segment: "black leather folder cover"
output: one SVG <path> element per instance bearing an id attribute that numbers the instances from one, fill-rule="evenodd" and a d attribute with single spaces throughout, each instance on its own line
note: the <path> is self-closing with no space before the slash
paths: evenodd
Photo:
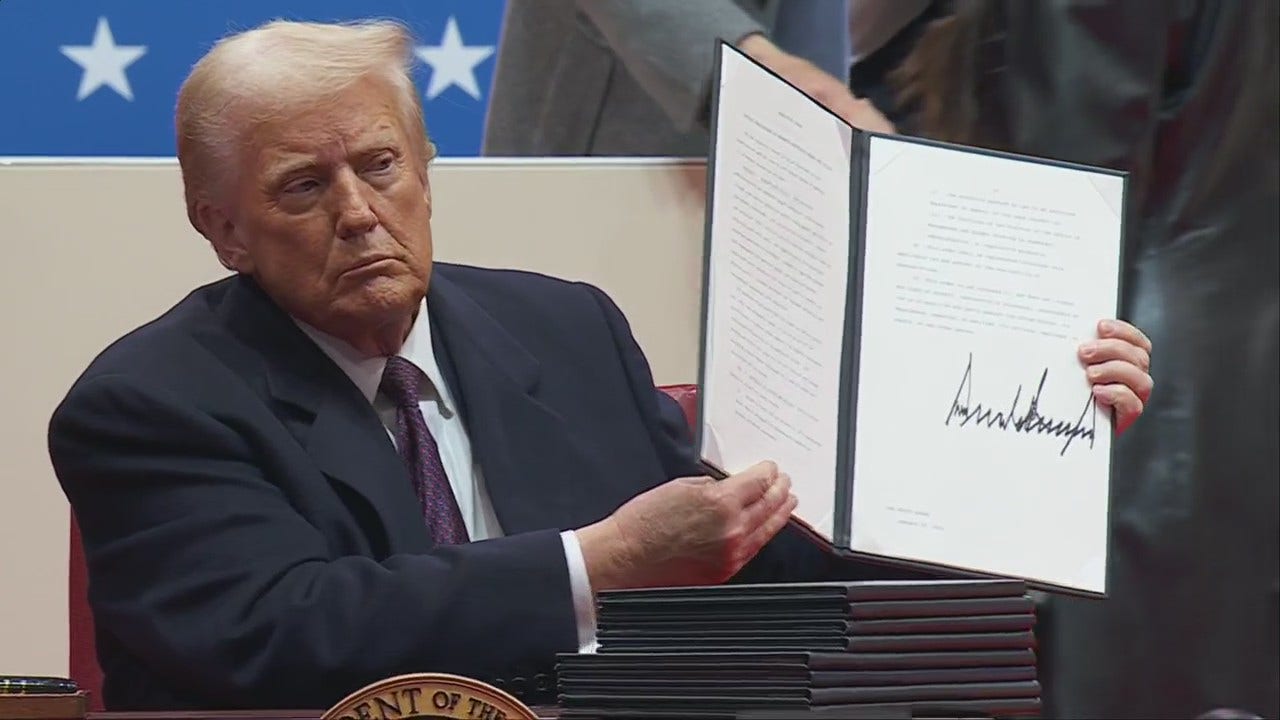
<path id="1" fill-rule="evenodd" d="M 909 720 L 913 718 L 984 718 L 1038 715 L 1041 709 L 1039 698 L 1017 698 L 974 701 L 927 701 L 910 704 L 900 703 L 826 706 L 809 708 L 764 709 L 758 708 L 709 710 L 688 708 L 660 709 L 630 708 L 567 708 L 560 710 L 560 720 Z"/>
<path id="2" fill-rule="evenodd" d="M 1039 698 L 1040 684 L 1034 680 L 997 683 L 977 683 L 821 688 L 815 689 L 774 686 L 761 686 L 753 688 L 715 688 L 709 692 L 700 688 L 634 688 L 595 693 L 561 692 L 560 696 L 565 705 L 602 707 L 651 706 L 686 704 L 692 707 L 750 706 L 754 704 L 794 704 L 802 706 L 815 706 L 858 703 L 911 702 L 938 700 L 977 700 L 993 698 Z"/>
<path id="3" fill-rule="evenodd" d="M 853 621 L 846 618 L 832 617 L 805 618 L 739 616 L 730 618 L 708 618 L 704 620 L 689 620 L 670 618 L 643 618 L 637 621 L 629 619 L 619 619 L 613 623 L 598 622 L 597 636 L 651 632 L 661 632 L 669 634 L 747 632 L 845 633 Z"/>
<path id="4" fill-rule="evenodd" d="M 763 650 L 874 652 L 904 652 L 959 651 L 983 649 L 1018 649 L 1035 647 L 1035 636 L 1030 630 L 1021 632 L 896 635 L 874 635 L 849 637 L 815 636 L 711 638 L 701 639 L 665 635 L 652 637 L 600 639 L 600 655 L 621 651 L 632 652 L 717 652 Z"/>
<path id="5" fill-rule="evenodd" d="M 1029 596 L 919 600 L 859 601 L 823 607 L 808 607 L 796 604 L 768 603 L 722 607 L 708 604 L 674 605 L 646 608 L 632 604 L 601 605 L 598 610 L 598 622 L 601 628 L 622 624 L 665 624 L 675 622 L 698 624 L 751 620 L 790 621 L 813 621 L 851 619 L 879 619 L 921 617 L 966 616 L 993 614 L 1034 614 L 1034 604 Z"/>
<path id="6" fill-rule="evenodd" d="M 906 580 L 800 583 L 779 583 L 650 588 L 604 591 L 597 597 L 600 605 L 621 604 L 717 603 L 746 603 L 772 600 L 785 601 L 800 599 L 817 600 L 841 599 L 847 602 L 861 600 L 906 600 L 990 597 L 1014 597 L 1026 595 L 1026 583 L 1020 580 L 1005 579 Z"/>
<path id="7" fill-rule="evenodd" d="M 840 688 L 805 690 L 782 688 L 763 688 L 756 692 L 723 690 L 715 694 L 703 694 L 670 689 L 661 693 L 645 692 L 623 692 L 604 694 L 585 694 L 561 693 L 560 702 L 567 707 L 681 707 L 707 709 L 764 706 L 810 707 L 843 704 L 900 702 L 913 703 L 929 701 L 963 701 L 1018 698 L 1038 698 L 1040 686 L 1034 681 L 1008 683 L 896 686 L 865 688 Z"/>
<path id="8" fill-rule="evenodd" d="M 912 670 L 840 671 L 810 671 L 780 672 L 758 671 L 735 674 L 693 669 L 672 669 L 667 672 L 650 672 L 642 673 L 619 671 L 559 675 L 558 687 L 561 692 L 610 692 L 631 689 L 650 691 L 666 688 L 700 689 L 710 694 L 720 688 L 786 687 L 794 688 L 876 687 L 902 685 L 930 685 L 956 683 L 986 683 L 1036 680 L 1036 668 L 1031 665 L 1016 666 L 930 669 Z"/>
<path id="9" fill-rule="evenodd" d="M 1031 614 L 950 616 L 935 617 L 856 620 L 798 621 L 790 620 L 742 620 L 726 623 L 671 622 L 666 624 L 644 623 L 639 624 L 619 623 L 599 629 L 598 634 L 599 639 L 613 638 L 626 639 L 652 637 L 722 638 L 729 637 L 851 636 L 866 635 L 964 633 L 1024 631 L 1033 627 L 1035 619 Z"/>
<path id="10" fill-rule="evenodd" d="M 1035 652 L 1029 648 L 974 651 L 845 653 L 795 652 L 748 652 L 638 653 L 624 652 L 605 654 L 560 654 L 557 669 L 560 674 L 600 669 L 614 669 L 663 671 L 675 668 L 700 668 L 709 672 L 717 669 L 768 668 L 790 668 L 799 671 L 833 671 L 927 669 L 1035 665 Z"/>
<path id="11" fill-rule="evenodd" d="M 1009 698 L 968 701 L 924 701 L 909 703 L 866 704 L 823 706 L 807 708 L 792 708 L 784 710 L 755 708 L 738 710 L 733 716 L 733 720 L 864 720 L 872 718 L 896 719 L 901 718 L 934 718 L 938 720 L 956 718 L 1000 718 L 1022 716 L 1039 716 L 1041 709 L 1040 698 Z M 581 715 L 573 716 L 561 715 L 563 720 L 590 717 L 605 717 Z M 621 720 L 620 716 L 611 716 L 609 720 Z"/>
<path id="12" fill-rule="evenodd" d="M 775 718 L 779 720 L 794 720 L 808 718 L 813 711 L 806 708 L 793 708 L 781 711 L 737 710 L 702 710 L 685 708 L 669 709 L 617 708 L 566 708 L 561 710 L 558 716 L 561 720 L 737 720 L 741 717 L 747 717 L 741 712 L 768 713 L 759 717 Z M 830 717 L 842 720 L 910 720 L 913 714 L 908 706 L 845 706 L 841 708 L 843 714 Z"/>

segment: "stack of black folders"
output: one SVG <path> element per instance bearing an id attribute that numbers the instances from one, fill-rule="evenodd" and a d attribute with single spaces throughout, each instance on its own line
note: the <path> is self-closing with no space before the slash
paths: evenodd
<path id="1" fill-rule="evenodd" d="M 1041 690 L 1036 676 L 1033 602 L 1023 581 L 970 579 L 737 585 L 602 592 L 597 599 L 598 652 L 591 654 L 563 654 L 558 657 L 557 680 L 561 718 L 684 718 L 811 717 L 815 718 L 1004 717 L 1038 714 Z"/>

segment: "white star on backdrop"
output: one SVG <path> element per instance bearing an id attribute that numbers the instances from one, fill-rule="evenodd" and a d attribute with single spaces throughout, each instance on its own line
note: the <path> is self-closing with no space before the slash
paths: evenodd
<path id="1" fill-rule="evenodd" d="M 494 53 L 494 46 L 465 46 L 455 17 L 449 16 L 440 45 L 434 46 L 420 46 L 415 49 L 415 54 L 432 69 L 426 95 L 427 100 L 433 99 L 451 86 L 457 86 L 478 101 L 481 93 L 475 74 L 475 67 Z"/>
<path id="2" fill-rule="evenodd" d="M 88 46 L 60 46 L 61 53 L 82 67 L 83 72 L 76 100 L 80 102 L 105 84 L 126 100 L 133 101 L 133 95 L 125 69 L 147 52 L 147 46 L 116 46 L 107 18 L 99 17 L 92 43 Z"/>

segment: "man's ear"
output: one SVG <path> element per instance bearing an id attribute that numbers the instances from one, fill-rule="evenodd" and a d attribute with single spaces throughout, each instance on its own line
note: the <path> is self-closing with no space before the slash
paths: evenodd
<path id="1" fill-rule="evenodd" d="M 424 138 L 425 145 L 423 151 L 423 160 L 420 171 L 420 177 L 423 188 L 425 202 L 428 208 L 428 219 L 432 214 L 432 200 L 430 182 L 430 174 L 432 162 L 435 158 L 437 154 L 437 149 L 434 143 L 428 138 Z"/>
<path id="2" fill-rule="evenodd" d="M 422 178 L 423 189 L 425 201 L 428 209 L 428 218 L 432 217 L 432 207 L 433 209 L 429 173 L 429 168 L 423 171 Z"/>
<path id="3" fill-rule="evenodd" d="M 192 215 L 197 228 L 209 241 L 222 265 L 234 271 L 246 274 L 252 274 L 253 270 L 252 258 L 244 244 L 244 237 L 225 210 L 203 199 L 196 201 Z"/>

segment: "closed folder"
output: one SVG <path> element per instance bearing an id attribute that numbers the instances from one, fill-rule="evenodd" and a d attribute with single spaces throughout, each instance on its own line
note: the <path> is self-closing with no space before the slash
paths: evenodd
<path id="1" fill-rule="evenodd" d="M 1030 596 L 992 597 L 910 600 L 857 601 L 821 607 L 790 606 L 779 603 L 762 602 L 756 605 L 742 604 L 729 607 L 706 603 L 646 608 L 631 604 L 602 604 L 597 612 L 600 628 L 621 624 L 657 624 L 688 623 L 700 626 L 710 623 L 753 621 L 792 621 L 961 616 L 993 614 L 1033 614 L 1034 605 Z"/>
<path id="2" fill-rule="evenodd" d="M 767 687 L 808 688 L 869 687 L 904 685 L 930 685 L 956 683 L 986 683 L 1036 680 L 1036 668 L 1032 665 L 988 667 L 857 671 L 813 671 L 783 672 L 763 670 L 752 672 L 727 673 L 675 667 L 665 672 L 661 668 L 648 672 L 623 671 L 563 674 L 558 678 L 560 692 L 576 693 L 626 690 L 659 692 L 667 688 L 701 691 L 705 694 L 714 694 L 715 690 Z"/>
<path id="3" fill-rule="evenodd" d="M 725 689 L 708 694 L 700 691 L 683 692 L 677 687 L 660 692 L 622 691 L 605 694 L 586 694 L 560 693 L 561 702 L 566 706 L 615 707 L 640 706 L 658 708 L 663 706 L 698 707 L 748 707 L 770 705 L 808 707 L 824 705 L 863 703 L 983 700 L 997 698 L 1038 698 L 1040 689 L 1039 683 L 1034 681 L 999 683 L 971 683 L 926 685 L 808 689 L 763 687 L 754 691 Z"/>
<path id="4" fill-rule="evenodd" d="M 818 709 L 794 708 L 782 710 L 701 709 L 685 708 L 650 709 L 641 708 L 565 708 L 560 710 L 557 717 L 561 720 L 736 720 L 748 716 L 743 713 L 768 713 L 760 716 L 782 720 L 795 720 L 809 717 Z M 878 704 L 867 706 L 837 706 L 841 712 L 838 716 L 812 715 L 816 717 L 831 717 L 840 720 L 909 720 L 913 717 L 910 707 Z"/>
<path id="5" fill-rule="evenodd" d="M 603 654 L 620 651 L 633 652 L 724 652 L 760 649 L 806 651 L 893 652 L 958 651 L 980 649 L 1018 649 L 1035 647 L 1034 633 L 1028 631 L 1023 632 L 901 635 L 833 636 L 753 637 L 697 639 L 682 637 L 663 636 L 642 638 L 601 640 L 599 652 Z"/>
<path id="6" fill-rule="evenodd" d="M 598 600 L 601 606 L 616 604 L 722 603 L 787 602 L 798 600 L 817 601 L 841 599 L 846 602 L 862 600 L 904 600 L 991 597 L 1017 597 L 1026 594 L 1026 583 L 1020 580 L 1008 579 L 985 580 L 981 579 L 907 581 L 903 580 L 790 583 L 772 583 L 612 590 L 600 593 Z"/>
<path id="7" fill-rule="evenodd" d="M 607 638 L 629 639 L 651 637 L 688 637 L 698 639 L 745 637 L 847 636 L 868 635 L 1011 632 L 1031 629 L 1034 623 L 1034 616 L 1027 614 L 1006 615 L 952 616 L 913 618 L 897 618 L 866 620 L 835 620 L 821 621 L 769 620 L 753 621 L 744 619 L 728 623 L 673 622 L 664 625 L 619 623 L 600 628 L 597 635 L 602 641 Z"/>
<path id="8" fill-rule="evenodd" d="M 895 720 L 901 718 L 984 718 L 1022 716 L 1039 716 L 1041 709 L 1040 698 L 992 698 L 972 701 L 921 701 L 909 703 L 886 703 L 821 706 L 808 708 L 770 709 L 744 709 L 733 712 L 723 710 L 696 716 L 680 716 L 687 720 L 697 717 L 708 720 L 712 717 L 740 720 Z M 601 720 L 621 720 L 634 717 L 634 720 L 642 720 L 641 716 L 613 713 L 590 715 L 561 715 L 562 720 L 591 717 Z M 649 714 L 643 720 L 657 720 L 658 716 Z"/>
<path id="9" fill-rule="evenodd" d="M 716 709 L 679 707 L 673 708 L 564 708 L 559 713 L 560 720 L 909 720 L 914 717 L 949 718 L 984 718 L 1020 715 L 1038 715 L 1041 709 L 1039 698 L 1022 698 L 1002 699 L 994 698 L 975 701 L 922 701 L 914 703 L 886 703 L 856 704 L 810 707 Z"/>
<path id="10" fill-rule="evenodd" d="M 722 668 L 728 674 L 757 668 L 788 669 L 796 672 L 958 668 L 1033 665 L 1036 660 L 1035 651 L 1029 648 L 973 651 L 907 652 L 873 652 L 869 653 L 748 651 L 728 652 L 652 653 L 623 652 L 604 654 L 562 654 L 558 656 L 557 671 L 559 675 L 608 668 L 633 672 L 678 669 L 699 669 L 710 673 Z"/>

